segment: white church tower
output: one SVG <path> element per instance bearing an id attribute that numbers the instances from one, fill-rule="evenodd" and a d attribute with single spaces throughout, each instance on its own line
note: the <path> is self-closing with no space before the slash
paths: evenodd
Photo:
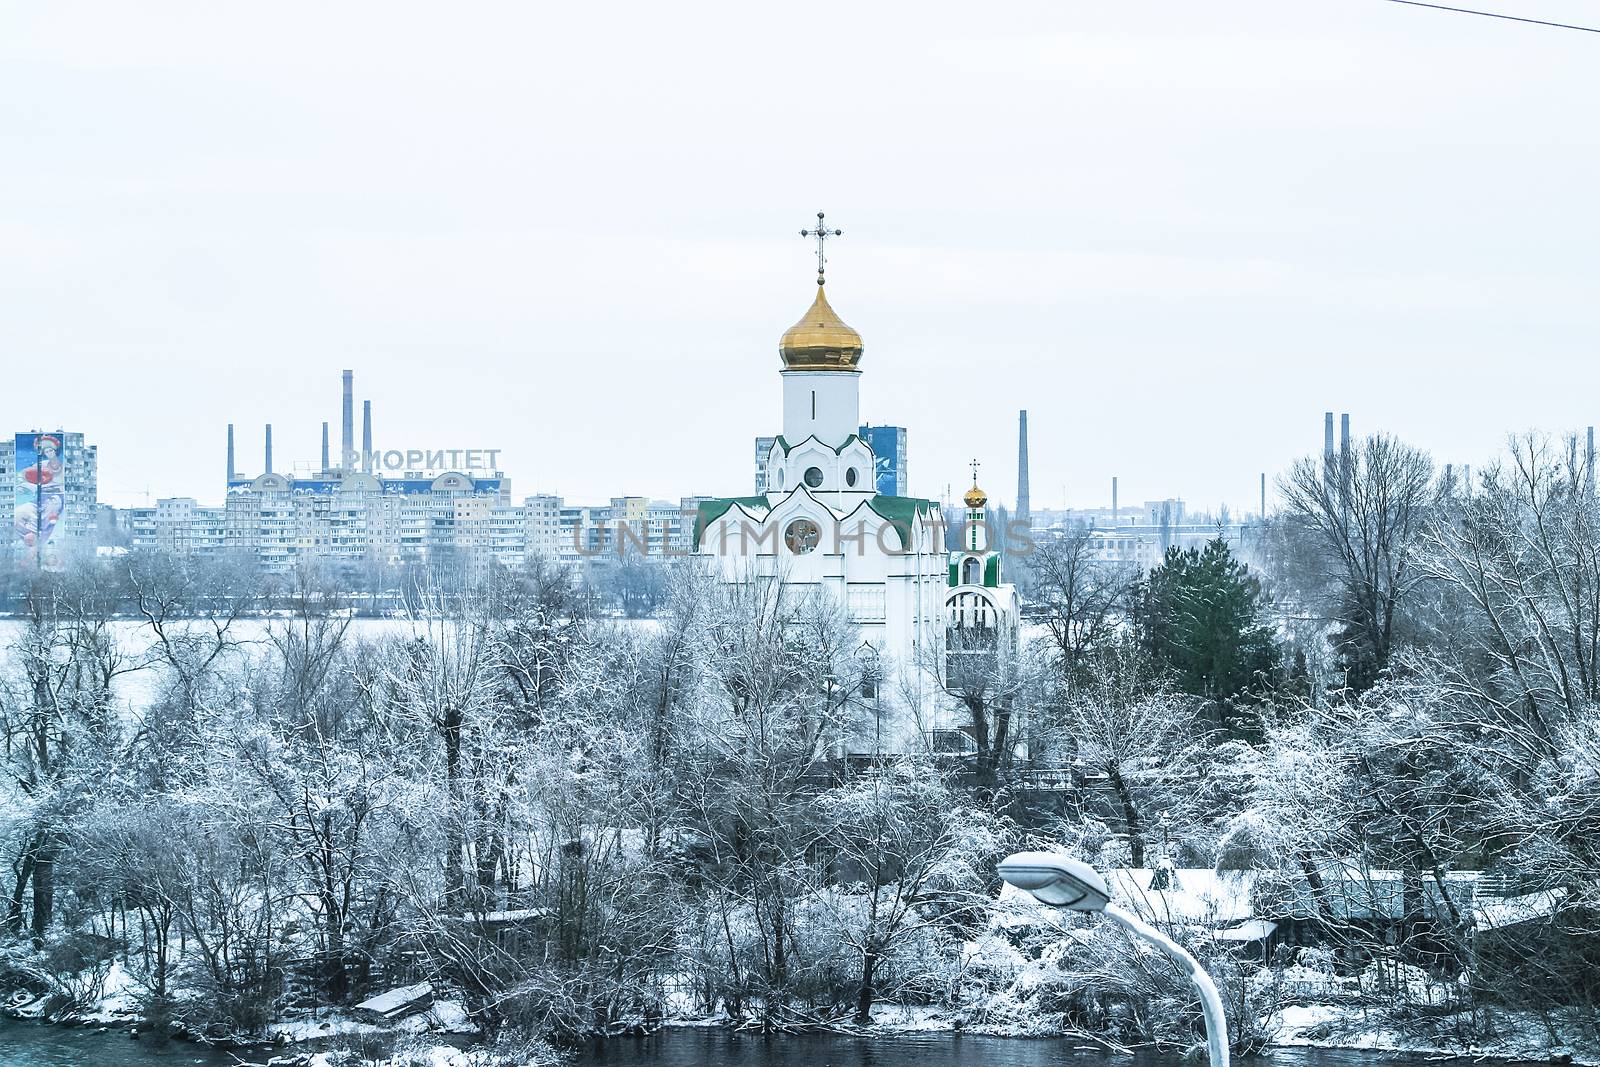
<path id="1" fill-rule="evenodd" d="M 793 490 L 804 484 L 814 495 L 827 493 L 832 504 L 851 505 L 875 495 L 875 465 L 870 447 L 858 436 L 860 363 L 864 347 L 860 335 L 840 319 L 827 300 L 825 285 L 825 240 L 843 231 L 825 229 L 823 213 L 818 214 L 818 230 L 801 230 L 802 235 L 818 237 L 818 274 L 815 300 L 802 319 L 783 334 L 780 345 L 783 410 L 782 432 L 768 457 L 769 485 L 780 491 Z"/>
<path id="2" fill-rule="evenodd" d="M 783 427 L 768 456 L 768 494 L 711 500 L 701 504 L 694 535 L 694 549 L 725 582 L 738 583 L 779 577 L 798 593 L 829 595 L 847 614 L 860 636 L 859 658 L 874 663 L 872 691 L 861 694 L 874 704 L 880 725 L 871 735 L 873 747 L 904 750 L 922 745 L 924 728 L 910 708 L 894 707 L 909 693 L 913 703 L 930 705 L 943 697 L 937 669 L 944 656 L 946 569 L 941 511 L 932 500 L 877 494 L 873 450 L 859 435 L 862 338 L 833 311 L 825 290 L 825 240 L 842 232 L 828 229 L 820 212 L 817 229 L 800 232 L 819 241 L 816 295 L 804 316 L 783 334 L 779 347 Z"/>

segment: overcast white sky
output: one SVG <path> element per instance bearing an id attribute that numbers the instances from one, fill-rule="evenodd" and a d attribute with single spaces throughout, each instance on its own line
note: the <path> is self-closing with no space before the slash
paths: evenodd
<path id="1" fill-rule="evenodd" d="M 847 232 L 830 255 L 830 299 L 864 338 L 863 418 L 909 426 L 912 491 L 940 496 L 975 454 L 994 497 L 1014 496 L 1016 409 L 1030 409 L 1034 506 L 1105 504 L 1116 473 L 1126 502 L 1179 494 L 1194 505 L 1254 506 L 1257 476 L 1319 447 L 1323 410 L 1352 411 L 1356 431 L 1390 430 L 1452 462 L 1483 463 L 1511 430 L 1596 423 L 1600 37 L 1366 0 L 1061 0 L 1040 4 L 805 4 L 171 3 L 0 3 L 0 430 L 81 429 L 101 446 L 101 499 L 124 505 L 167 494 L 221 500 L 226 422 L 239 425 L 241 468 L 259 470 L 261 423 L 274 422 L 278 465 L 315 460 L 321 419 L 338 426 L 338 370 L 355 368 L 358 399 L 373 399 L 379 447 L 498 447 L 517 494 L 552 490 L 573 499 L 749 492 L 752 436 L 779 428 L 777 340 L 813 297 L 811 246 L 797 235 L 820 208 Z M 1476 7 L 1600 25 L 1596 0 L 1482 0 Z"/>

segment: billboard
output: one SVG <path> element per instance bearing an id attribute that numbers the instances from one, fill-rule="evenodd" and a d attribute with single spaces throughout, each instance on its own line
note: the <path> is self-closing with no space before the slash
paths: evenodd
<path id="1" fill-rule="evenodd" d="M 14 524 L 16 540 L 19 544 L 18 561 L 21 567 L 60 570 L 64 564 L 64 541 L 62 525 L 66 508 L 65 464 L 63 450 L 64 433 L 17 433 L 14 442 Z"/>

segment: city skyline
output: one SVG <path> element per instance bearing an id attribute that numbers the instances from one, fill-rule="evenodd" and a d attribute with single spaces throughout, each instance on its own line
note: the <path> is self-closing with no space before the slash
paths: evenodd
<path id="1" fill-rule="evenodd" d="M 1590 186 L 1600 159 L 1565 117 L 1596 85 L 1585 36 L 1375 4 L 1312 11 L 1254 2 L 1202 10 L 1164 2 L 1139 11 L 1030 8 L 1026 21 L 970 27 L 949 7 L 912 22 L 844 9 L 701 18 L 693 35 L 647 11 L 623 33 L 590 12 L 479 11 L 443 26 L 400 8 L 343 8 L 306 35 L 295 15 L 106 6 L 94 20 L 35 10 L 0 44 L 12 106 L 0 119 L 0 138 L 31 162 L 6 174 L 3 350 L 52 386 L 0 395 L 3 425 L 79 428 L 104 446 L 103 499 L 124 506 L 163 494 L 216 498 L 215 454 L 227 421 L 241 429 L 241 457 L 270 420 L 283 456 L 315 456 L 331 372 L 356 366 L 383 411 L 382 424 L 436 440 L 493 439 L 519 493 L 558 492 L 570 499 L 735 492 L 747 483 L 743 444 L 774 429 L 761 400 L 774 385 L 777 338 L 810 299 L 812 248 L 795 233 L 821 208 L 846 232 L 830 255 L 830 291 L 839 314 L 865 337 L 862 418 L 909 428 L 916 492 L 941 497 L 979 453 L 999 502 L 1012 495 L 1016 410 L 1030 409 L 1035 508 L 1103 501 L 1116 474 L 1128 499 L 1182 495 L 1197 506 L 1254 507 L 1258 477 L 1317 450 L 1316 422 L 1331 407 L 1459 464 L 1489 462 L 1511 431 L 1575 432 L 1598 420 L 1581 384 L 1597 325 L 1587 274 L 1596 223 L 1563 209 Z M 823 19 L 832 45 L 796 76 L 766 69 Z M 842 167 L 795 166 L 805 132 L 825 138 Z M 608 48 L 552 48 L 526 64 L 524 41 L 593 42 Z M 1578 20 L 1582 5 L 1550 1 L 1538 14 Z"/>

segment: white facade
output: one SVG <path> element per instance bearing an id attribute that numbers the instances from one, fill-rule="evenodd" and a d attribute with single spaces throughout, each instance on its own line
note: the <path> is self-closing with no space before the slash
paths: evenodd
<path id="1" fill-rule="evenodd" d="M 793 443 L 813 436 L 823 441 L 839 442 L 855 434 L 859 425 L 859 370 L 840 371 L 784 370 L 783 375 L 783 436 Z"/>
<path id="2" fill-rule="evenodd" d="M 785 335 L 781 348 L 782 435 L 773 439 L 764 464 L 768 491 L 754 496 L 710 500 L 701 505 L 695 551 L 722 581 L 732 584 L 781 580 L 796 593 L 825 596 L 842 608 L 860 635 L 859 657 L 872 668 L 863 672 L 863 693 L 878 709 L 876 730 L 847 742 L 853 747 L 905 750 L 924 745 L 933 713 L 946 702 L 938 675 L 943 656 L 947 575 L 941 511 L 934 501 L 878 494 L 875 489 L 875 456 L 859 434 L 860 338 L 835 316 L 819 289 L 817 300 L 805 318 Z"/>
<path id="3" fill-rule="evenodd" d="M 1004 581 L 1002 555 L 992 543 L 986 495 L 975 485 L 964 497 L 967 506 L 960 535 L 961 548 L 949 554 L 948 586 L 944 602 L 946 619 L 944 676 L 946 684 L 955 692 L 993 693 L 1006 687 L 1005 681 L 1019 652 L 1020 599 L 1014 585 Z M 964 751 L 973 745 L 970 733 L 942 730 L 934 747 L 944 751 Z M 1026 709 L 1014 709 L 1014 726 L 1018 755 L 1022 755 Z"/>
<path id="4" fill-rule="evenodd" d="M 346 571 L 397 566 L 450 558 L 473 570 L 495 565 L 517 571 L 534 555 L 573 563 L 643 549 L 652 558 L 688 555 L 699 497 L 685 498 L 677 504 L 633 496 L 611 498 L 609 506 L 568 507 L 558 495 L 534 495 L 512 505 L 505 490 L 457 472 L 397 491 L 394 481 L 352 470 L 304 480 L 273 473 L 235 482 L 224 507 L 206 507 L 189 498 L 162 499 L 156 507 L 126 509 L 123 514 L 130 533 L 130 548 L 212 556 L 229 553 L 271 574 L 291 570 L 300 560 L 326 564 Z"/>

